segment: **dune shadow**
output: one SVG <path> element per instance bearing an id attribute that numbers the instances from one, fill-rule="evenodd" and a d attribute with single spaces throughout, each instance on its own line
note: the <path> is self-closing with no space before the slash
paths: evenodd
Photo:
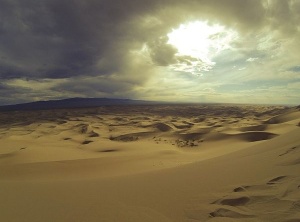
<path id="1" fill-rule="evenodd" d="M 118 149 L 103 149 L 105 150 L 100 150 L 97 152 L 105 153 L 109 153 L 119 151 Z"/>

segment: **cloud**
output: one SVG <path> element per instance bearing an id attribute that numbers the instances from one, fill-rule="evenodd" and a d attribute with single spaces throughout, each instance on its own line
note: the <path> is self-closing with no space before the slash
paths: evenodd
<path id="1" fill-rule="evenodd" d="M 53 87 L 52 86 L 52 90 L 63 93 L 67 93 L 72 94 L 73 97 L 85 97 L 83 96 L 92 97 L 106 97 L 123 98 L 127 98 L 128 92 L 131 91 L 134 85 L 132 82 L 126 82 L 117 80 L 112 77 L 76 77 L 78 78 L 69 79 L 63 83 L 57 85 Z"/>
<path id="2" fill-rule="evenodd" d="M 126 55 L 126 51 L 134 46 L 131 42 L 125 39 L 128 34 L 129 28 L 124 24 L 130 20 L 131 14 L 121 7 L 120 1 L 113 5 L 106 1 L 56 1 L 29 1 L 25 3 L 16 1 L 4 1 L 6 7 L 1 7 L 1 27 L 3 35 L 1 35 L 1 56 L 6 62 L 1 61 L 1 69 L 6 69 L 6 72 L 1 72 L 1 78 L 17 77 L 11 72 L 19 73 L 21 72 L 20 76 L 32 78 L 61 78 L 84 75 L 104 75 L 112 73 L 120 69 Z"/>
<path id="3" fill-rule="evenodd" d="M 171 45 L 166 42 L 168 42 L 168 38 L 166 37 L 161 37 L 149 43 L 148 42 L 148 46 L 150 51 L 150 55 L 153 62 L 159 65 L 164 66 L 166 66 L 175 63 L 175 54 L 177 53 L 177 49 L 175 48 Z"/>
<path id="4" fill-rule="evenodd" d="M 253 62 L 259 59 L 257 58 L 253 58 L 251 57 L 246 60 L 248 62 Z"/>
<path id="5" fill-rule="evenodd" d="M 214 9 L 217 4 L 216 1 L 201 1 L 191 10 L 189 0 L 184 4 L 179 1 L 150 1 L 142 2 L 131 0 L 127 0 L 125 5 L 123 1 L 116 1 L 74 0 L 70 1 L 62 0 L 47 0 L 38 2 L 31 0 L 26 2 L 19 0 L 1 0 L 1 46 L 1 61 L 0 66 L 2 70 L 7 70 L 0 73 L 0 78 L 15 78 L 19 76 L 34 78 L 61 78 L 84 75 L 107 75 L 122 70 L 129 51 L 140 48 L 146 42 L 151 50 L 151 56 L 154 62 L 160 65 L 166 65 L 173 61 L 174 48 L 166 44 L 166 39 L 161 37 L 174 25 L 179 23 L 186 11 L 197 17 L 199 8 L 206 6 L 211 13 L 217 13 L 221 8 Z M 223 14 L 227 15 L 231 14 L 244 17 L 247 22 L 254 5 L 259 1 L 246 1 L 242 3 L 250 6 L 246 12 L 240 12 L 238 7 L 244 7 L 238 1 L 226 0 L 223 4 Z M 258 20 L 258 15 L 248 21 Z M 154 20 L 159 21 L 154 25 L 150 26 Z M 178 9 L 182 4 L 182 9 Z M 172 16 L 168 17 L 173 12 Z"/>
<path id="6" fill-rule="evenodd" d="M 167 84 L 161 84 L 161 79 L 174 78 L 167 80 L 173 83 L 176 76 L 187 75 L 190 79 L 189 86 L 194 93 L 187 93 L 186 81 L 176 83 L 177 87 L 169 88 L 168 95 L 178 95 L 182 98 L 195 97 L 202 88 L 217 90 L 214 86 L 219 85 L 221 80 L 225 82 L 234 81 L 243 81 L 258 78 L 293 78 L 298 69 L 300 56 L 300 47 L 297 41 L 300 37 L 298 21 L 300 20 L 300 2 L 295 0 L 282 1 L 278 0 L 201 0 L 197 1 L 163 0 L 140 1 L 134 0 L 41 0 L 0 0 L 0 91 L 9 95 L 9 99 L 1 97 L 0 103 L 13 103 L 19 101 L 78 96 L 96 96 L 142 98 L 155 98 L 152 88 L 162 93 Z M 176 48 L 168 44 L 167 34 L 180 25 L 194 20 L 204 20 L 211 24 L 219 24 L 237 31 L 240 37 L 232 43 L 232 47 L 213 57 L 214 67 L 208 67 L 201 61 L 188 56 L 178 56 Z M 188 73 L 199 73 L 199 70 L 207 70 L 200 81 L 197 76 L 191 77 Z M 43 85 L 45 89 L 30 87 L 30 84 Z M 253 61 L 246 64 L 247 59 Z M 245 66 L 245 70 L 237 71 Z M 174 74 L 168 75 L 172 69 Z M 23 83 L 15 81 L 21 79 Z"/>
<path id="7" fill-rule="evenodd" d="M 294 66 L 290 68 L 289 67 L 288 71 L 295 72 L 300 72 L 300 66 Z"/>
<path id="8" fill-rule="evenodd" d="M 27 96 L 30 91 L 29 89 L 16 87 L 10 86 L 4 83 L 0 83 L 0 100 L 2 104 L 9 104 L 26 102 L 30 101 Z"/>

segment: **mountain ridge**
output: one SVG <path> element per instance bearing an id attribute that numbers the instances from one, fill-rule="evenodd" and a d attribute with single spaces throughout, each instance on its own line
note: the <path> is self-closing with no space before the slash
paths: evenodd
<path id="1" fill-rule="evenodd" d="M 77 97 L 75 98 L 70 98 L 58 100 L 53 100 L 37 101 L 33 102 L 16 104 L 10 105 L 6 105 L 0 106 L 0 111 L 7 111 L 30 110 L 38 110 L 53 109 L 76 108 L 83 108 L 103 106 L 120 105 L 137 105 L 156 104 L 160 102 L 151 101 L 139 100 L 126 99 L 112 98 L 81 98 Z"/>

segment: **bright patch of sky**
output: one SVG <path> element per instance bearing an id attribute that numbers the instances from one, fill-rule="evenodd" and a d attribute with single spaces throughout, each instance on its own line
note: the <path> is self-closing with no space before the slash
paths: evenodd
<path id="1" fill-rule="evenodd" d="M 221 53 L 223 51 L 231 48 L 230 44 L 239 37 L 235 31 L 228 29 L 224 26 L 216 24 L 211 25 L 207 22 L 199 21 L 198 21 L 180 25 L 179 28 L 175 29 L 170 33 L 168 35 L 169 40 L 168 43 L 176 47 L 178 51 L 177 56 L 189 56 L 196 59 L 188 64 L 177 64 L 172 66 L 173 70 L 179 71 L 190 72 L 194 74 L 201 75 L 203 72 L 211 70 L 215 64 L 214 57 Z"/>

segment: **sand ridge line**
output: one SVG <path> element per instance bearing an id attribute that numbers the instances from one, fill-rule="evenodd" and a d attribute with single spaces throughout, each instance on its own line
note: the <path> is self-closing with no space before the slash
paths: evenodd
<path id="1" fill-rule="evenodd" d="M 254 217 L 258 220 L 267 221 L 286 221 L 287 215 L 294 220 L 300 220 L 300 219 L 297 215 L 300 210 L 300 192 L 299 188 L 300 182 L 300 177 L 281 176 L 277 176 L 264 184 L 250 185 L 235 188 L 232 193 L 225 197 L 215 201 L 212 204 L 217 208 L 212 212 L 210 214 L 211 218 L 219 217 L 240 218 Z"/>

